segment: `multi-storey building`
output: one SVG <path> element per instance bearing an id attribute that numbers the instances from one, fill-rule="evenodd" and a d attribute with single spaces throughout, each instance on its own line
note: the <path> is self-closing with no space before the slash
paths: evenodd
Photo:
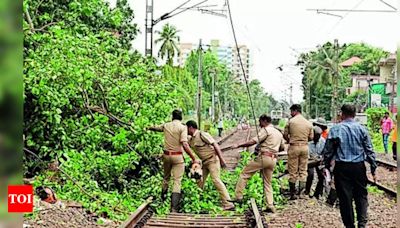
<path id="1" fill-rule="evenodd" d="M 220 45 L 220 40 L 211 40 L 210 44 L 203 44 L 203 48 L 205 49 L 209 48 L 216 54 L 218 58 L 221 62 L 226 64 L 227 68 L 231 71 L 235 78 L 240 81 L 243 81 L 243 73 L 239 61 L 239 57 L 237 53 L 236 47 L 232 46 L 228 46 Z M 189 43 L 180 43 L 179 45 L 180 53 L 178 57 L 177 56 L 177 61 L 180 66 L 184 65 L 186 60 L 189 56 L 191 51 L 198 49 L 198 44 Z M 239 51 L 240 55 L 247 78 L 251 78 L 250 75 L 250 52 L 249 48 L 245 45 L 239 45 Z"/>

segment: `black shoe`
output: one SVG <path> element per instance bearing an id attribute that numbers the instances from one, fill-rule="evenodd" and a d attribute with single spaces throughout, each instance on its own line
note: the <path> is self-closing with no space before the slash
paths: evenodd
<path id="1" fill-rule="evenodd" d="M 171 196 L 171 212 L 175 213 L 179 213 L 180 208 L 181 194 L 182 193 L 175 193 L 173 192 Z"/>
<path id="2" fill-rule="evenodd" d="M 294 200 L 297 199 L 296 192 L 296 190 L 295 183 L 289 182 L 290 196 L 290 200 Z"/>
<path id="3" fill-rule="evenodd" d="M 269 213 L 276 213 L 276 208 L 273 206 L 268 206 L 264 211 L 264 212 Z"/>
<path id="4" fill-rule="evenodd" d="M 299 188 L 298 197 L 301 199 L 305 199 L 307 194 L 305 194 L 305 189 L 306 183 L 304 182 L 299 182 Z"/>

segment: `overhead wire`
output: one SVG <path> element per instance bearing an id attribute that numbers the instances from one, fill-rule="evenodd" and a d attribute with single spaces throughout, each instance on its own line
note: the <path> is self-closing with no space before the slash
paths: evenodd
<path id="1" fill-rule="evenodd" d="M 230 5 L 230 1 L 226 0 L 226 4 L 228 9 L 229 22 L 230 22 L 232 32 L 237 53 L 239 61 L 243 75 L 246 86 L 247 91 L 250 105 L 253 116 L 254 122 L 255 120 L 255 125 L 258 142 L 259 143 L 260 143 L 259 130 L 258 131 L 257 120 L 255 114 L 254 108 L 248 81 L 246 74 L 241 57 L 236 35 L 235 29 L 233 21 L 232 16 Z M 265 196 L 265 190 L 264 188 L 265 184 L 265 180 L 264 173 L 261 171 L 264 169 L 260 169 L 260 174 L 262 178 L 263 184 L 263 195 Z M 261 164 L 263 164 L 263 157 L 261 154 L 260 159 Z M 266 197 L 263 197 L 264 201 Z M 261 218 L 262 217 L 258 218 L 261 219 Z"/>

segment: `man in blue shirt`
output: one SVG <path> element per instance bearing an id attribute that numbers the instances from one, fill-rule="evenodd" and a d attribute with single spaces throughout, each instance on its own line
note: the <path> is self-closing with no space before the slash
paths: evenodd
<path id="1" fill-rule="evenodd" d="M 309 157 L 311 160 L 308 165 L 308 169 L 307 172 L 308 172 L 305 190 L 305 194 L 309 196 L 314 177 L 314 172 L 316 171 L 318 176 L 318 180 L 316 188 L 313 197 L 319 199 L 323 192 L 323 184 L 324 178 L 323 174 L 322 169 L 319 169 L 319 165 L 321 164 L 322 154 L 325 144 L 325 140 L 322 136 L 321 138 L 322 130 L 320 127 L 316 126 L 313 127 L 314 135 L 313 141 L 309 142 Z"/>
<path id="2" fill-rule="evenodd" d="M 341 107 L 341 116 L 342 122 L 332 127 L 329 133 L 323 153 L 325 167 L 329 169 L 331 161 L 335 160 L 334 174 L 336 191 L 339 199 L 340 211 L 343 222 L 346 228 L 355 228 L 354 221 L 353 198 L 356 206 L 358 228 L 366 227 L 367 221 L 368 194 L 367 189 L 367 179 L 365 161 L 369 162 L 371 166 L 371 172 L 375 181 L 375 173 L 376 167 L 375 158 L 369 134 L 366 128 L 354 120 L 356 112 L 355 106 L 350 104 L 346 104 Z"/>

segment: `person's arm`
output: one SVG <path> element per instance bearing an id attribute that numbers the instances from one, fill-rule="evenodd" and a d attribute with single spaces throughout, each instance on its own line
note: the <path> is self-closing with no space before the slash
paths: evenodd
<path id="1" fill-rule="evenodd" d="M 311 125 L 308 136 L 308 140 L 311 141 L 312 141 L 314 137 L 314 133 L 312 125 Z"/>
<path id="2" fill-rule="evenodd" d="M 183 147 L 185 151 L 189 156 L 191 159 L 193 164 L 195 163 L 199 163 L 196 159 L 187 141 L 183 141 L 185 142 L 182 142 Z"/>
<path id="3" fill-rule="evenodd" d="M 278 153 L 279 152 L 284 151 L 285 150 L 285 146 L 284 141 L 282 138 L 280 145 Z"/>
<path id="4" fill-rule="evenodd" d="M 188 143 L 188 138 L 187 127 L 185 126 L 184 125 L 181 129 L 180 137 L 180 141 L 182 144 L 183 148 L 187 154 L 188 154 L 191 159 L 193 164 L 196 163 L 196 159 L 193 152 L 190 147 Z M 199 163 L 198 161 L 197 163 Z"/>
<path id="5" fill-rule="evenodd" d="M 212 145 L 213 146 L 216 153 L 220 161 L 221 166 L 222 168 L 226 168 L 226 164 L 225 161 L 222 156 L 222 152 L 219 146 L 215 141 Z"/>
<path id="6" fill-rule="evenodd" d="M 333 128 L 331 130 L 326 141 L 325 142 L 324 147 L 322 151 L 322 163 L 325 167 L 325 168 L 329 170 L 331 166 L 331 163 L 338 147 L 340 145 L 337 145 L 338 141 L 338 139 Z"/>
<path id="7" fill-rule="evenodd" d="M 285 127 L 283 135 L 284 139 L 289 143 L 289 139 L 290 141 L 289 136 L 289 122 L 288 122 Z"/>
<path id="8" fill-rule="evenodd" d="M 253 139 L 250 140 L 246 142 L 232 145 L 232 149 L 238 148 L 241 147 L 249 147 L 256 144 L 257 142 Z"/>
<path id="9" fill-rule="evenodd" d="M 371 173 L 373 176 L 375 181 L 375 172 L 377 167 L 376 162 L 376 156 L 372 146 L 371 139 L 366 129 L 364 127 L 363 136 L 363 142 L 364 150 L 366 154 L 366 158 L 368 163 L 370 163 L 371 169 Z"/>
<path id="10" fill-rule="evenodd" d="M 156 126 L 152 126 L 145 129 L 147 130 L 159 132 L 163 132 L 164 126 L 164 124 Z"/>

